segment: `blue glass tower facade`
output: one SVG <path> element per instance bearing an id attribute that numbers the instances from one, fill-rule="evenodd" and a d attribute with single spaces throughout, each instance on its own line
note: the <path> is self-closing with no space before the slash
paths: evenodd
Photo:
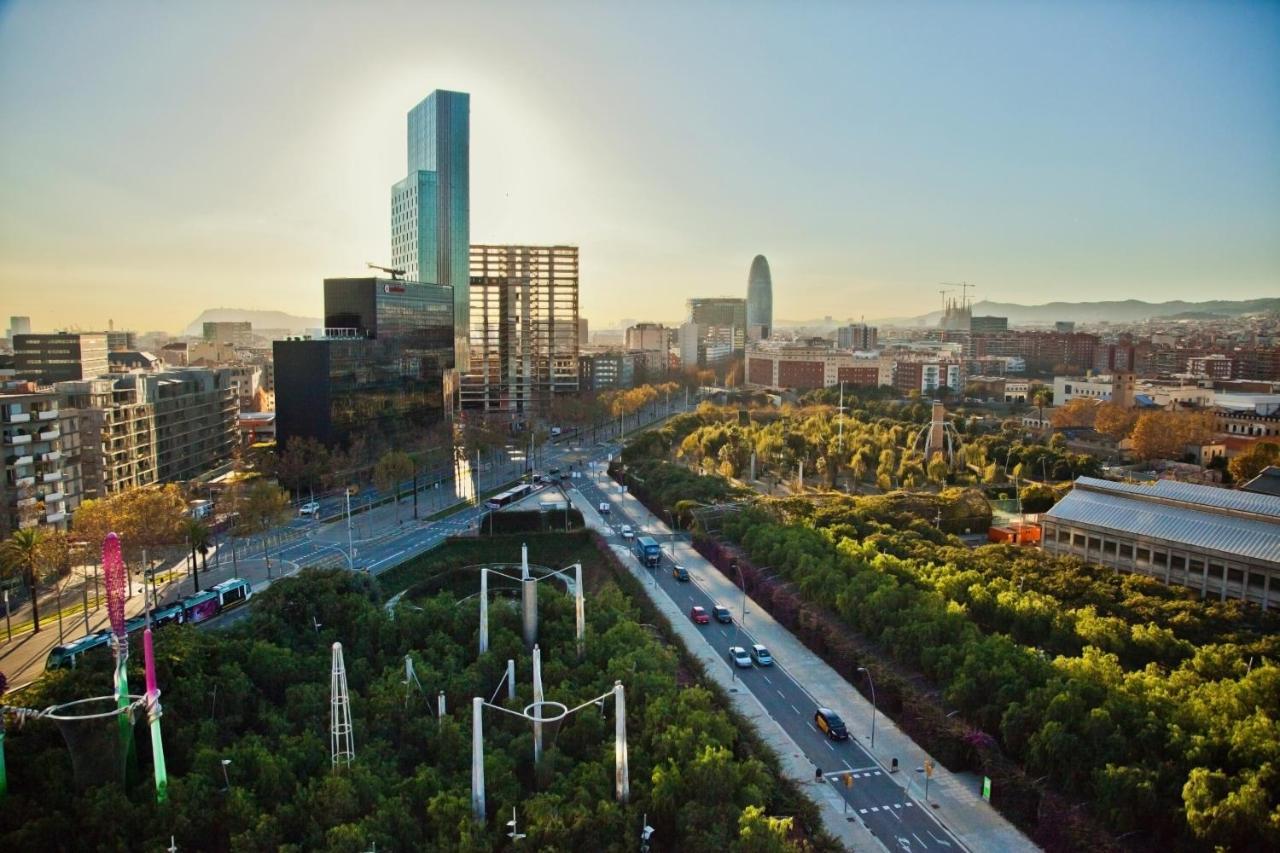
<path id="1" fill-rule="evenodd" d="M 437 90 L 409 111 L 407 125 L 407 177 L 392 187 L 392 265 L 405 270 L 409 280 L 450 285 L 454 294 L 455 367 L 466 370 L 469 332 L 469 266 L 470 244 L 469 221 L 469 94 Z"/>

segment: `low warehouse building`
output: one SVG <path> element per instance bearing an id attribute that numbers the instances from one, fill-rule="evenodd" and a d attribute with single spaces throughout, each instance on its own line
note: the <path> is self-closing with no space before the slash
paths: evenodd
<path id="1" fill-rule="evenodd" d="M 1163 480 L 1150 484 L 1118 483 L 1081 476 L 1069 494 L 1041 517 L 1044 550 L 1054 554 L 1079 557 L 1087 562 L 1143 574 L 1200 590 L 1202 598 L 1239 599 L 1268 609 L 1280 605 L 1280 497 Z"/>

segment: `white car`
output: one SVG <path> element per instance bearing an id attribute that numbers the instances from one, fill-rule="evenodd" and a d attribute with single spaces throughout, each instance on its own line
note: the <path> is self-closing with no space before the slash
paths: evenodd
<path id="1" fill-rule="evenodd" d="M 598 506 L 598 510 L 601 515 L 609 515 L 611 511 L 609 503 L 605 502 L 600 502 Z"/>
<path id="2" fill-rule="evenodd" d="M 729 648 L 729 655 L 735 666 L 742 668 L 752 668 L 752 660 L 746 649 L 740 646 L 733 646 Z"/>
<path id="3" fill-rule="evenodd" d="M 318 502 L 313 501 L 302 505 L 299 511 L 301 516 L 318 516 L 320 506 Z"/>
<path id="4" fill-rule="evenodd" d="M 629 525 L 622 525 L 620 532 L 624 539 L 629 539 L 633 538 L 634 534 L 632 527 Z"/>

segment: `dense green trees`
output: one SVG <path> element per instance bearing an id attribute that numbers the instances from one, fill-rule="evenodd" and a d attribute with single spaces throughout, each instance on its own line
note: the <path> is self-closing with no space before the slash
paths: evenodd
<path id="1" fill-rule="evenodd" d="M 725 699 L 698 684 L 698 672 L 651 628 L 659 619 L 623 593 L 630 576 L 611 579 L 607 549 L 596 550 L 585 533 L 555 537 L 545 552 L 556 561 L 571 554 L 588 568 L 588 653 L 580 663 L 573 653 L 573 602 L 565 595 L 540 596 L 546 695 L 572 705 L 604 692 L 619 678 L 627 686 L 632 802 L 622 806 L 613 800 L 612 707 L 578 713 L 549 733 L 543 761 L 534 766 L 530 727 L 496 711 L 485 714 L 487 792 L 491 818 L 483 827 L 472 822 L 470 803 L 470 697 L 492 697 L 510 658 L 515 658 L 520 683 L 513 708 L 531 702 L 530 662 L 520 640 L 518 612 L 500 604 L 490 610 L 491 654 L 476 660 L 477 608 L 462 606 L 448 584 L 409 594 L 392 616 L 384 610 L 379 585 L 365 574 L 308 571 L 256 595 L 248 620 L 221 632 L 169 627 L 155 637 L 170 780 L 170 802 L 156 806 L 148 780 L 129 788 L 114 784 L 75 791 L 66 747 L 54 725 L 33 723 L 7 737 L 10 796 L 0 807 L 0 849 L 59 848 L 68 826 L 76 826 L 75 849 L 163 849 L 173 834 L 180 849 L 231 850 L 489 850 L 506 848 L 502 825 L 515 805 L 530 849 L 634 850 L 643 814 L 658 831 L 655 850 L 834 850 L 826 838 L 812 836 L 814 810 L 780 779 L 775 762 L 725 710 Z M 355 728 L 356 760 L 346 772 L 331 773 L 328 741 L 330 644 L 343 641 Z M 75 670 L 54 673 L 19 698 L 35 706 L 109 691 L 109 660 L 105 655 Z M 518 556 L 520 538 L 447 547 L 423 561 L 434 573 L 475 561 L 479 549 L 505 560 Z M 450 711 L 440 720 L 434 716 L 436 691 L 445 691 Z M 421 688 L 405 682 L 405 655 L 411 656 Z M 422 577 L 412 564 L 396 578 Z M 142 763 L 148 762 L 145 737 L 138 740 Z M 805 816 L 793 822 L 776 814 Z"/>
<path id="2" fill-rule="evenodd" d="M 885 496 L 759 499 L 744 505 L 726 481 L 662 461 L 671 447 L 683 462 L 731 447 L 744 428 L 704 411 L 699 422 L 676 425 L 660 440 L 644 438 L 627 453 L 628 469 L 645 482 L 634 489 L 653 506 L 672 508 L 686 493 L 738 500 L 740 511 L 718 515 L 713 538 L 699 537 L 702 552 L 727 568 L 725 541 L 736 543 L 751 594 L 848 678 L 859 664 L 886 666 L 880 706 L 949 763 L 976 766 L 999 780 L 996 802 L 1051 847 L 1091 843 L 1056 795 L 1036 793 L 1029 779 L 1041 777 L 1065 796 L 1087 800 L 1095 817 L 1139 846 L 1166 849 L 1276 849 L 1280 841 L 1280 619 L 1234 602 L 1204 602 L 1190 590 L 1010 545 L 965 548 L 941 530 L 959 531 L 970 514 L 990 511 L 976 492 L 953 489 L 934 494 L 896 492 Z M 1059 476 L 1093 472 L 1094 462 L 1065 453 L 1063 445 L 1024 445 L 1004 430 L 970 439 L 969 464 Z M 960 710 L 974 730 L 958 743 L 920 717 L 921 709 L 906 701 L 918 672 L 940 690 L 946 707 Z M 897 441 L 870 449 L 884 479 L 916 474 Z M 773 420 L 756 429 L 772 452 L 795 453 L 798 445 Z M 1021 492 L 1025 509 L 1036 512 L 1054 500 L 1049 488 L 1032 484 Z M 1001 768 L 1001 751 L 1026 768 L 1020 781 Z"/>

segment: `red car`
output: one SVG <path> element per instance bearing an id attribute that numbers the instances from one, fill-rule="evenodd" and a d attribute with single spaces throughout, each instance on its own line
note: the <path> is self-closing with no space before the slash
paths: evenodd
<path id="1" fill-rule="evenodd" d="M 697 624 L 709 624 L 710 618 L 706 610 L 700 606 L 694 606 L 690 612 L 691 619 Z"/>

